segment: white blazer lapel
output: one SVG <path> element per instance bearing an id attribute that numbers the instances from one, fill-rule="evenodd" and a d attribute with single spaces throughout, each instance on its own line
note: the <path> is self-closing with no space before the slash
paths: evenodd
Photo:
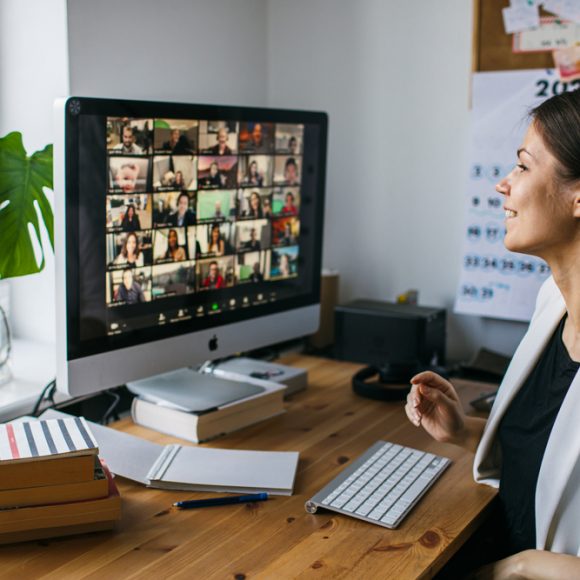
<path id="1" fill-rule="evenodd" d="M 580 455 L 580 431 L 579 420 L 580 400 L 580 370 L 576 375 L 563 402 L 550 435 L 544 455 L 539 474 L 535 500 L 537 545 L 539 549 L 550 549 L 552 541 L 551 532 L 553 520 L 559 503 Z"/>

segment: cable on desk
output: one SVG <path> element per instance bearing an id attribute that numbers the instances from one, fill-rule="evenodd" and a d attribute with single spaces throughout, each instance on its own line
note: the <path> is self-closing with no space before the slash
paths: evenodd
<path id="1" fill-rule="evenodd" d="M 113 390 L 110 389 L 105 391 L 105 393 L 113 398 L 113 402 L 105 412 L 100 420 L 100 424 L 104 425 L 108 424 L 111 418 L 115 420 L 119 420 L 119 416 L 115 411 L 121 399 L 121 396 Z"/>
<path id="2" fill-rule="evenodd" d="M 51 404 L 42 411 L 55 405 L 54 396 L 56 389 L 56 379 L 53 379 L 44 387 L 42 391 L 35 404 L 31 414 L 35 417 L 38 417 L 40 413 L 40 409 L 42 405 L 43 401 L 48 400 Z"/>

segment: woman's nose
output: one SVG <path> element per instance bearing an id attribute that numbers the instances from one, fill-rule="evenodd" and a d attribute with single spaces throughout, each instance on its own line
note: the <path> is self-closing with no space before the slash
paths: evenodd
<path id="1" fill-rule="evenodd" d="M 508 177 L 504 177 L 503 179 L 496 184 L 495 188 L 497 192 L 503 195 L 509 195 L 510 187 L 509 180 L 508 182 Z"/>

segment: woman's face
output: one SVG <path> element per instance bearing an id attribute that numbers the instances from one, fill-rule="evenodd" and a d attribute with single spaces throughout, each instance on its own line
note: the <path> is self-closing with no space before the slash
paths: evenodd
<path id="1" fill-rule="evenodd" d="M 260 204 L 260 199 L 258 194 L 254 193 L 251 194 L 250 203 L 253 210 L 257 210 L 259 208 Z"/>
<path id="2" fill-rule="evenodd" d="M 135 236 L 136 235 L 128 235 L 126 246 L 127 254 L 131 256 L 135 255 L 136 250 L 137 246 L 137 240 Z"/>
<path id="3" fill-rule="evenodd" d="M 189 203 L 189 199 L 187 196 L 183 195 L 179 198 L 178 203 L 178 211 L 179 215 L 183 216 L 187 212 Z"/>
<path id="4" fill-rule="evenodd" d="M 168 243 L 170 248 L 175 248 L 177 245 L 177 234 L 175 230 L 170 230 L 168 236 Z"/>
<path id="5" fill-rule="evenodd" d="M 216 163 L 212 163 L 210 167 L 210 174 L 213 178 L 218 172 L 218 166 Z"/>
<path id="6" fill-rule="evenodd" d="M 219 227 L 213 227 L 211 233 L 212 242 L 217 242 L 220 234 Z"/>
<path id="7" fill-rule="evenodd" d="M 183 184 L 183 175 L 181 171 L 177 171 L 175 177 L 175 183 L 178 184 Z"/>
<path id="8" fill-rule="evenodd" d="M 128 218 L 131 219 L 133 218 L 135 211 L 133 207 L 134 206 L 129 206 L 127 212 Z"/>
<path id="9" fill-rule="evenodd" d="M 577 220 L 574 216 L 574 206 L 575 194 L 572 188 L 558 181 L 557 172 L 558 162 L 547 148 L 533 123 L 528 129 L 521 147 L 518 151 L 518 163 L 510 173 L 496 185 L 496 190 L 505 196 L 504 202 L 506 233 L 504 242 L 507 249 L 511 251 L 534 255 L 545 259 L 557 255 L 567 248 L 577 235 Z"/>
<path id="10" fill-rule="evenodd" d="M 257 174 L 257 163 L 254 161 L 250 163 L 250 168 L 249 166 L 251 176 L 256 176 Z"/>

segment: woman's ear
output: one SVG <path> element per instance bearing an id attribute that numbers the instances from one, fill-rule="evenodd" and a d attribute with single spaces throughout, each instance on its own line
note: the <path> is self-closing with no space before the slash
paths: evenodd
<path id="1" fill-rule="evenodd" d="M 574 194 L 574 217 L 580 219 L 580 180 L 577 181 L 579 182 L 575 185 L 573 190 Z"/>

